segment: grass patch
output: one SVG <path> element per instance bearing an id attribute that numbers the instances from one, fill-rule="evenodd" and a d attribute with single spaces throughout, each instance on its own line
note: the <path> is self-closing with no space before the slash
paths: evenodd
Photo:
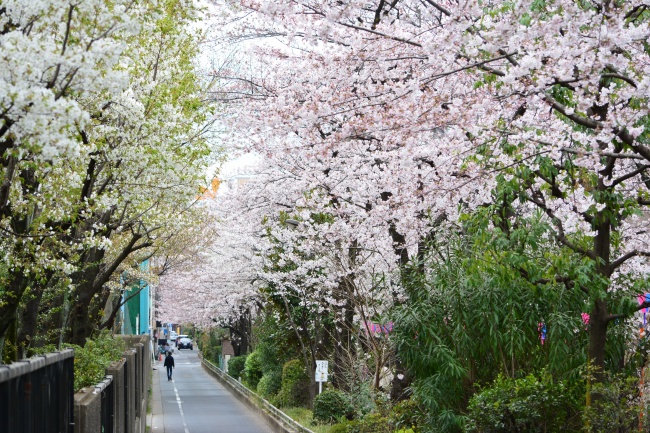
<path id="1" fill-rule="evenodd" d="M 292 407 L 290 408 L 281 408 L 281 410 L 295 421 L 307 428 L 311 430 L 315 433 L 327 433 L 332 425 L 324 424 L 313 424 L 313 413 L 311 410 L 301 407 Z"/>

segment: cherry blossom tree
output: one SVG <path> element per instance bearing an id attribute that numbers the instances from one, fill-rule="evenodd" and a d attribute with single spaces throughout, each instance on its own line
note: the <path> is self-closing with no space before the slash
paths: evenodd
<path id="1" fill-rule="evenodd" d="M 333 214 L 336 227 L 319 227 L 319 234 L 349 250 L 356 244 L 372 252 L 391 269 L 424 255 L 433 224 L 458 222 L 459 216 L 488 205 L 500 217 L 490 228 L 507 233 L 520 217 L 542 213 L 553 241 L 589 270 L 553 266 L 540 270 L 519 266 L 518 271 L 536 285 L 557 282 L 583 294 L 590 315 L 588 357 L 597 371 L 596 380 L 603 380 L 608 328 L 613 321 L 631 316 L 637 308 L 635 297 L 646 279 L 647 238 L 644 214 L 647 206 L 648 132 L 648 6 L 643 2 L 522 1 L 518 2 L 354 1 L 249 1 L 236 2 L 235 14 L 241 14 L 227 26 L 229 40 L 272 39 L 271 43 L 242 45 L 252 56 L 247 68 L 224 68 L 214 71 L 220 82 L 212 96 L 229 103 L 236 114 L 225 118 L 239 142 L 267 157 L 271 169 L 258 191 L 254 218 L 284 212 Z"/>

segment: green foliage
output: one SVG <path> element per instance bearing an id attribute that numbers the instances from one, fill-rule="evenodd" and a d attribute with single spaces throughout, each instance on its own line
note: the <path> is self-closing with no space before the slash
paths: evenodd
<path id="1" fill-rule="evenodd" d="M 583 429 L 584 433 L 619 432 L 647 431 L 649 426 L 648 418 L 650 414 L 639 392 L 639 381 L 637 377 L 626 377 L 622 375 L 608 375 L 604 382 L 591 385 L 592 391 L 592 404 L 582 412 Z M 642 424 L 638 423 L 640 414 L 642 415 Z"/>
<path id="2" fill-rule="evenodd" d="M 328 433 L 359 433 L 359 421 L 355 420 L 346 420 L 346 421 L 336 424 L 330 427 Z"/>
<path id="3" fill-rule="evenodd" d="M 282 375 L 282 385 L 277 397 L 277 401 L 279 405 L 284 407 L 299 406 L 306 406 L 309 402 L 309 393 L 310 379 L 301 360 L 291 360 L 284 364 Z"/>
<path id="4" fill-rule="evenodd" d="M 346 421 L 345 423 L 341 423 L 331 426 L 328 432 L 329 433 L 348 433 L 348 424 Z"/>
<path id="5" fill-rule="evenodd" d="M 288 332 L 288 328 L 282 326 L 275 320 L 265 320 L 263 329 L 259 327 L 255 329 L 260 332 L 256 335 L 260 340 L 255 350 L 258 354 L 264 374 L 273 370 L 281 373 L 284 364 L 291 359 L 290 354 L 295 353 L 292 345 L 293 341 L 287 337 L 287 333 L 293 337 L 294 334 Z"/>
<path id="6" fill-rule="evenodd" d="M 377 413 L 370 413 L 360 421 L 358 425 L 359 426 L 358 433 L 392 433 L 393 429 L 389 419 L 384 417 Z"/>
<path id="7" fill-rule="evenodd" d="M 501 433 L 526 431 L 531 433 L 538 432 L 560 432 L 567 429 L 574 431 L 580 429 L 580 404 L 577 396 L 572 394 L 571 389 L 563 382 L 553 382 L 549 375 L 544 374 L 540 381 L 533 374 L 520 379 L 509 379 L 500 375 L 491 386 L 474 395 L 470 401 L 467 428 L 467 432 Z"/>
<path id="8" fill-rule="evenodd" d="M 254 351 L 247 356 L 243 373 L 243 379 L 246 383 L 248 387 L 254 390 L 257 388 L 258 383 L 262 377 L 263 373 L 262 368 L 263 366 L 258 351 Z"/>
<path id="9" fill-rule="evenodd" d="M 211 362 L 216 365 L 219 365 L 221 353 L 221 341 L 222 333 L 217 329 L 211 329 L 206 332 L 199 332 L 193 328 L 191 328 L 187 325 L 185 325 L 185 329 L 190 329 L 186 332 L 195 332 L 196 336 L 195 341 L 198 349 L 202 352 L 203 358 Z"/>
<path id="10" fill-rule="evenodd" d="M 553 281 L 557 271 L 572 278 L 581 275 L 593 282 L 594 269 L 577 257 L 545 241 L 549 236 L 542 214 L 520 222 L 518 227 L 498 228 L 498 209 L 465 216 L 463 222 L 466 231 L 463 235 L 445 230 L 438 233 L 429 247 L 431 252 L 424 262 L 405 269 L 403 274 L 409 300 L 394 309 L 394 322 L 400 324 L 393 333 L 400 357 L 416 378 L 412 386 L 414 394 L 427 413 L 427 425 L 434 425 L 439 432 L 456 432 L 462 429 L 467 404 L 478 384 L 491 383 L 499 372 L 507 372 L 510 377 L 521 377 L 547 367 L 550 374 L 563 380 L 581 381 L 579 369 L 586 361 L 587 337 L 580 313 L 589 310 L 588 300 L 582 291 Z M 609 331 L 612 336 L 623 335 L 623 325 L 613 325 Z M 544 323 L 547 330 L 545 343 L 541 345 L 539 326 Z M 544 279 L 545 284 L 531 284 L 530 279 Z M 612 361 L 621 358 L 612 351 Z M 492 217 L 497 227 L 488 224 Z M 514 200 L 506 194 L 502 200 Z M 611 341 L 620 341 L 621 337 L 614 337 Z M 419 272 L 422 265 L 427 272 Z"/>
<path id="11" fill-rule="evenodd" d="M 315 420 L 327 423 L 331 423 L 343 417 L 351 417 L 353 409 L 345 395 L 345 394 L 337 390 L 326 390 L 315 398 L 313 408 L 313 416 Z"/>
<path id="12" fill-rule="evenodd" d="M 378 402 L 382 405 L 387 398 L 385 394 L 374 388 L 374 373 L 375 363 L 373 350 L 371 347 L 371 352 L 366 354 L 359 352 L 355 359 L 350 359 L 337 375 L 337 382 L 339 389 L 344 389 L 348 400 L 355 410 L 354 417 L 359 419 L 371 412 L 378 410 Z M 390 343 L 376 339 L 377 344 L 382 345 Z"/>
<path id="13" fill-rule="evenodd" d="M 282 384 L 282 376 L 281 372 L 277 371 L 273 371 L 264 374 L 260 380 L 257 385 L 257 392 L 262 398 L 268 399 L 276 395 L 280 391 Z"/>
<path id="14" fill-rule="evenodd" d="M 89 339 L 83 347 L 75 345 L 67 345 L 66 348 L 73 348 L 75 352 L 74 359 L 74 386 L 75 392 L 85 387 L 94 385 L 100 382 L 104 378 L 106 369 L 112 362 L 120 360 L 126 348 L 124 341 L 120 338 L 115 338 L 107 333 L 103 333 L 94 340 Z"/>
<path id="15" fill-rule="evenodd" d="M 243 373 L 245 368 L 245 364 L 247 356 L 243 354 L 242 356 L 232 357 L 228 362 L 228 374 L 234 378 L 239 379 Z"/>
<path id="16" fill-rule="evenodd" d="M 413 397 L 409 399 L 404 400 L 397 403 L 393 406 L 389 417 L 392 424 L 396 429 L 417 429 L 425 423 L 426 415 Z"/>

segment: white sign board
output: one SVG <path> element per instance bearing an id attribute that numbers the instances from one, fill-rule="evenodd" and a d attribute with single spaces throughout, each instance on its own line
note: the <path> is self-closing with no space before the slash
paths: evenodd
<path id="1" fill-rule="evenodd" d="M 328 361 L 324 360 L 317 360 L 316 363 L 316 367 L 315 378 L 316 382 L 327 382 L 328 380 Z"/>

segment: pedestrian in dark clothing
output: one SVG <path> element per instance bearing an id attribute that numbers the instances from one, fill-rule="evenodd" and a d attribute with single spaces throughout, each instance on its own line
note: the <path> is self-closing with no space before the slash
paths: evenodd
<path id="1" fill-rule="evenodd" d="M 175 367 L 174 359 L 170 352 L 167 352 L 167 354 L 166 358 L 164 362 L 164 366 L 166 367 L 167 371 L 168 381 L 172 381 L 172 368 L 176 368 Z"/>

